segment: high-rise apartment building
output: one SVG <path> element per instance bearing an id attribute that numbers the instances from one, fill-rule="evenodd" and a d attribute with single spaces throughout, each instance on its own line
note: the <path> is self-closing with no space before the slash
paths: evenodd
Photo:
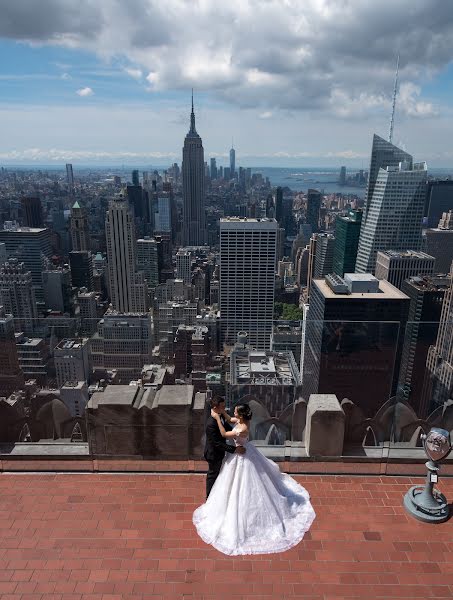
<path id="1" fill-rule="evenodd" d="M 453 389 L 453 264 L 452 262 L 449 278 L 449 286 L 444 296 L 439 327 L 436 343 L 429 348 L 426 363 L 426 371 L 422 397 L 422 405 L 426 413 L 429 414 L 452 397 Z"/>
<path id="2" fill-rule="evenodd" d="M 0 232 L 0 242 L 5 242 L 8 258 L 16 258 L 25 264 L 26 269 L 31 272 L 36 301 L 43 301 L 42 272 L 45 259 L 49 259 L 52 257 L 51 232 L 48 228 L 39 228 L 19 227 L 16 222 L 4 222 L 4 228 Z"/>
<path id="3" fill-rule="evenodd" d="M 31 272 L 27 270 L 23 262 L 19 262 L 18 259 L 10 259 L 0 266 L 0 303 L 4 308 L 6 314 L 12 314 L 14 318 L 14 323 L 16 331 L 31 334 L 36 326 L 38 315 Z"/>
<path id="4" fill-rule="evenodd" d="M 90 237 L 88 225 L 88 218 L 85 210 L 80 205 L 78 201 L 76 201 L 71 208 L 70 225 L 70 230 L 72 249 L 74 251 L 88 251 L 90 248 Z"/>
<path id="5" fill-rule="evenodd" d="M 44 226 L 42 207 L 41 201 L 39 197 L 26 196 L 21 199 L 21 203 L 24 220 L 24 226 L 31 227 L 40 228 Z"/>
<path id="6" fill-rule="evenodd" d="M 220 219 L 220 296 L 221 328 L 224 341 L 229 344 L 235 344 L 238 331 L 244 331 L 249 335 L 250 344 L 256 348 L 269 349 L 272 330 L 275 283 L 276 248 L 278 223 L 273 219 L 251 219 L 231 217 Z"/>
<path id="7" fill-rule="evenodd" d="M 402 251 L 387 250 L 377 252 L 377 258 L 375 275 L 377 279 L 384 279 L 396 287 L 401 290 L 404 281 L 410 277 L 415 276 L 433 275 L 435 264 L 435 258 L 423 252 L 410 250 Z"/>
<path id="8" fill-rule="evenodd" d="M 97 296 L 96 291 L 89 291 L 85 288 L 81 288 L 77 296 L 77 302 L 79 307 L 80 331 L 83 335 L 92 335 L 96 330 L 98 321 Z"/>
<path id="9" fill-rule="evenodd" d="M 192 97 L 192 108 L 190 125 L 190 129 L 184 141 L 182 167 L 183 189 L 183 210 L 184 244 L 190 246 L 200 246 L 204 245 L 206 240 L 205 209 L 205 185 L 204 162 L 204 152 L 201 138 L 197 132 L 195 126 L 195 117 Z"/>
<path id="10" fill-rule="evenodd" d="M 398 167 L 390 166 L 379 170 L 374 186 L 373 191 L 365 221 L 361 227 L 356 265 L 356 271 L 362 273 L 375 273 L 377 252 L 383 250 L 420 250 L 422 239 L 421 234 L 427 176 L 427 168 L 426 163 L 417 163 L 412 166 L 411 162 L 400 163 Z"/>
<path id="11" fill-rule="evenodd" d="M 148 297 L 143 273 L 137 271 L 136 260 L 136 242 L 134 220 L 133 215 L 128 206 L 127 202 L 120 200 L 111 200 L 106 218 L 106 233 L 109 280 L 112 305 L 115 310 L 124 313 L 145 313 L 148 308 Z"/>
<path id="12" fill-rule="evenodd" d="M 0 303 L 0 397 L 9 397 L 11 393 L 23 387 L 24 383 L 24 378 L 20 368 L 16 344 L 14 322 L 12 315 L 6 313 L 4 308 Z"/>
<path id="13" fill-rule="evenodd" d="M 303 394 L 307 401 L 312 393 L 334 393 L 340 400 L 347 398 L 359 406 L 367 417 L 373 417 L 379 408 L 395 394 L 405 328 L 409 306 L 409 298 L 386 281 L 380 281 L 369 274 L 346 274 L 343 279 L 337 275 L 330 275 L 323 279 L 313 280 L 310 296 L 310 304 L 306 319 L 305 339 L 303 351 Z"/>
<path id="14" fill-rule="evenodd" d="M 314 262 L 314 269 L 313 274 L 315 278 L 321 278 L 333 272 L 333 261 L 335 241 L 335 235 L 324 233 L 322 234 L 314 234 L 317 238 Z"/>
<path id="15" fill-rule="evenodd" d="M 317 190 L 313 189 L 309 189 L 307 193 L 306 223 L 310 225 L 312 229 L 312 233 L 319 232 L 319 217 L 322 197 L 321 193 Z"/>
<path id="16" fill-rule="evenodd" d="M 355 269 L 358 247 L 363 212 L 360 210 L 350 210 L 347 215 L 337 217 L 335 224 L 335 239 L 332 271 L 341 277 L 346 273 L 354 273 Z"/>

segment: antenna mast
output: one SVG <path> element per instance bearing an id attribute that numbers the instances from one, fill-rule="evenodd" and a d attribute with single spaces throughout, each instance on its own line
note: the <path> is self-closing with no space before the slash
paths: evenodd
<path id="1" fill-rule="evenodd" d="M 398 83 L 399 65 L 400 56 L 398 53 L 397 60 L 394 88 L 393 93 L 392 105 L 392 109 L 390 125 L 388 141 L 392 143 L 394 125 L 394 121 L 396 101 Z"/>

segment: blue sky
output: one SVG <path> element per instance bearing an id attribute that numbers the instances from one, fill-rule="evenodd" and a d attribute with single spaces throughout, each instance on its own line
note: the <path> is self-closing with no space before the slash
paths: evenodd
<path id="1" fill-rule="evenodd" d="M 203 139 L 206 159 L 216 155 L 220 163 L 225 160 L 233 137 L 240 165 L 310 166 L 367 165 L 373 132 L 387 137 L 396 55 L 402 54 L 394 142 L 433 166 L 453 166 L 451 103 L 453 88 L 453 17 L 447 3 L 398 0 L 379 2 L 339 0 L 267 0 L 233 0 L 229 3 L 169 0 L 165 4 L 152 0 L 80 0 L 76 8 L 67 0 L 7 0 L 0 24 L 0 121 L 3 127 L 0 142 L 0 164 L 60 164 L 66 162 L 103 164 L 180 162 L 183 139 L 188 127 L 191 87 L 195 88 L 197 127 Z"/>

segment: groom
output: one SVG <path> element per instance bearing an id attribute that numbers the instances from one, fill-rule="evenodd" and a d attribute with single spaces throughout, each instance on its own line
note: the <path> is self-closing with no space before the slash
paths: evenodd
<path id="1" fill-rule="evenodd" d="M 206 425 L 206 442 L 204 454 L 204 458 L 208 463 L 208 471 L 206 481 L 206 497 L 207 499 L 213 486 L 219 474 L 226 451 L 232 453 L 236 452 L 242 454 L 245 452 L 245 448 L 240 446 L 236 447 L 227 443 L 221 435 L 216 420 L 209 414 Z M 226 431 L 231 431 L 231 428 L 226 417 L 228 416 L 225 410 L 225 402 L 223 398 L 216 396 L 209 401 L 211 409 L 218 414 L 221 415 L 221 419 Z"/>

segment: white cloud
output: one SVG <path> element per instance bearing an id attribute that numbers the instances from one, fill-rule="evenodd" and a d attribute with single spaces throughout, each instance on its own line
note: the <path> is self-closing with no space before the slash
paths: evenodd
<path id="1" fill-rule="evenodd" d="M 125 68 L 124 71 L 133 78 L 137 80 L 139 80 L 143 77 L 143 73 L 141 69 L 135 68 Z"/>
<path id="2" fill-rule="evenodd" d="M 434 116 L 439 111 L 417 89 L 419 82 L 437 72 L 451 62 L 451 44 L 453 37 L 453 11 L 446 0 L 398 0 L 360 0 L 265 0 L 231 0 L 227 3 L 185 0 L 129 0 L 128 4 L 115 0 L 79 0 L 77 6 L 70 0 L 40 0 L 39 3 L 22 2 L 8 3 L 3 9 L 0 25 L 0 36 L 40 43 L 49 43 L 96 52 L 106 62 L 118 59 L 121 63 L 135 65 L 124 70 L 139 80 L 145 72 L 150 91 L 187 90 L 193 87 L 200 92 L 210 92 L 219 100 L 241 107 L 255 107 L 264 112 L 280 109 L 295 111 L 306 110 L 350 119 L 386 111 L 391 98 L 396 53 L 401 52 L 401 112 L 411 118 Z"/>
<path id="3" fill-rule="evenodd" d="M 62 80 L 71 80 L 72 78 L 70 74 L 66 72 L 62 74 L 61 77 Z"/>
<path id="4" fill-rule="evenodd" d="M 272 118 L 273 114 L 271 111 L 264 111 L 266 112 L 262 112 L 259 116 L 260 119 L 268 119 Z"/>
<path id="5" fill-rule="evenodd" d="M 80 96 L 82 97 L 86 97 L 90 96 L 94 94 L 94 91 L 89 87 L 86 87 L 79 89 L 75 92 Z"/>

